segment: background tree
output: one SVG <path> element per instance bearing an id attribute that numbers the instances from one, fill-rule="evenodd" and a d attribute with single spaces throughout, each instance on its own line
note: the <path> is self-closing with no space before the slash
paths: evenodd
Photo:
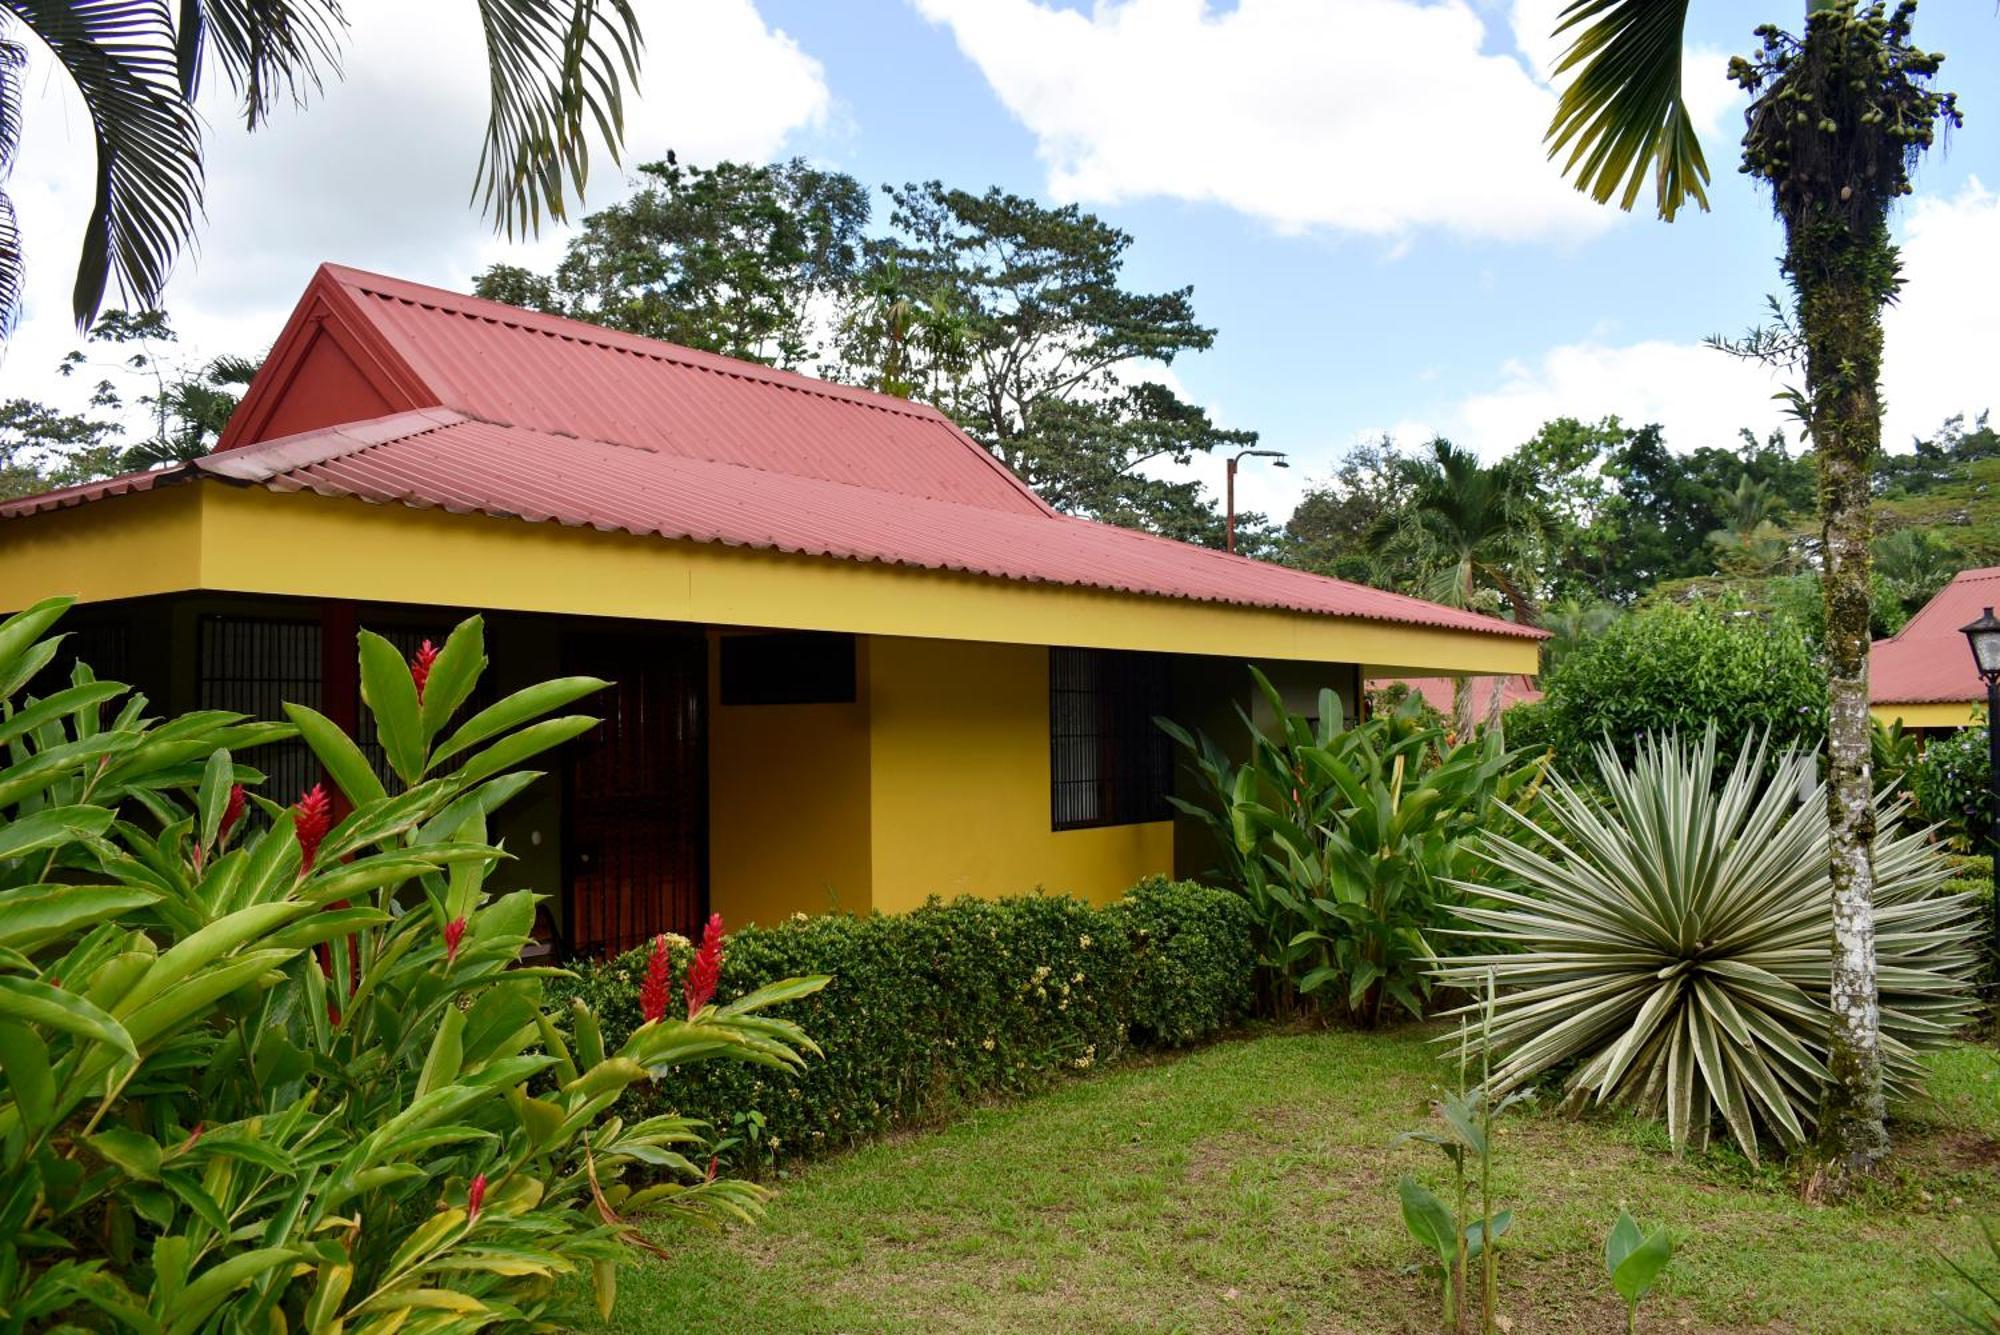
<path id="1" fill-rule="evenodd" d="M 1941 58 L 1910 45 L 1914 0 L 1888 7 L 1859 0 L 1809 0 L 1802 37 L 1765 25 L 1758 55 L 1732 61 L 1731 76 L 1753 96 L 1744 143 L 1744 169 L 1768 186 L 1787 241 L 1782 266 L 1794 298 L 1806 380 L 1796 400 L 1818 457 L 1829 696 L 1828 785 L 1834 933 L 1830 1083 L 1820 1122 L 1822 1157 L 1834 1174 L 1871 1167 L 1888 1151 L 1873 944 L 1873 809 L 1867 691 L 1870 604 L 1868 483 L 1880 436 L 1881 309 L 1897 293 L 1899 265 L 1888 231 L 1889 208 L 1911 188 L 1910 172 L 1943 123 L 1959 122 L 1953 98 L 1930 87 Z M 1650 181 L 1665 220 L 1690 198 L 1705 208 L 1706 165 L 1682 96 L 1682 57 L 1688 0 L 1572 0 L 1557 27 L 1570 41 L 1558 71 L 1573 71 L 1548 136 L 1583 190 L 1630 208 Z"/>
<path id="2" fill-rule="evenodd" d="M 1548 518 L 1534 491 L 1533 476 L 1517 459 L 1484 466 L 1475 455 L 1440 438 L 1432 442 L 1427 453 L 1403 460 L 1409 495 L 1401 510 L 1382 518 L 1374 535 L 1377 548 L 1389 556 L 1408 559 L 1418 572 L 1414 591 L 1449 606 L 1508 613 L 1524 626 L 1536 624 L 1535 574 L 1546 544 Z M 1471 735 L 1473 694 L 1465 677 L 1455 682 L 1455 711 L 1460 736 Z"/>
<path id="3" fill-rule="evenodd" d="M 1905 528 L 1875 539 L 1872 554 L 1874 575 L 1894 599 L 1905 618 L 1917 612 L 1967 564 L 1964 553 L 1945 535 L 1929 529 Z"/>
<path id="4" fill-rule="evenodd" d="M 334 73 L 347 23 L 337 0 L 65 0 L 7 0 L 12 25 L 0 30 L 0 182 L 13 165 L 20 142 L 24 36 L 45 46 L 79 93 L 90 119 L 97 168 L 95 206 L 85 227 L 72 298 L 78 328 L 91 326 L 113 281 L 129 306 L 155 307 L 178 253 L 192 236 L 203 205 L 203 126 L 194 106 L 205 61 L 219 62 L 237 98 L 246 129 L 259 129 L 277 103 L 303 101 Z M 492 104 L 474 186 L 499 228 L 511 236 L 566 213 L 568 191 L 586 184 L 592 133 L 616 156 L 622 136 L 623 83 L 636 78 L 641 38 L 633 0 L 476 0 L 485 38 Z M 0 334 L 10 329 L 21 303 L 23 260 L 11 204 L 0 191 Z"/>
<path id="5" fill-rule="evenodd" d="M 1394 570 L 1378 551 L 1373 537 L 1384 516 L 1399 512 L 1408 500 L 1412 481 L 1394 439 L 1386 436 L 1355 446 L 1346 453 L 1330 478 L 1308 487 L 1285 526 L 1282 559 L 1303 569 L 1381 587 L 1397 587 L 1411 572 Z"/>
<path id="6" fill-rule="evenodd" d="M 1613 476 L 1605 469 L 1610 455 L 1632 436 L 1614 416 L 1592 424 L 1567 417 L 1551 420 L 1511 455 L 1530 476 L 1547 522 L 1547 559 L 1539 589 L 1545 601 L 1566 598 L 1590 601 L 1600 598 L 1611 571 L 1621 559 L 1618 517 L 1612 506 L 1618 496 Z"/>
<path id="7" fill-rule="evenodd" d="M 1166 463 L 1185 465 L 1220 446 L 1238 448 L 1256 442 L 1256 432 L 1222 428 L 1199 406 L 1186 402 L 1158 373 L 1180 354 L 1211 347 L 1216 332 L 1196 321 L 1189 289 L 1144 294 L 1126 289 L 1121 271 L 1133 237 L 1072 205 L 1054 209 L 996 188 L 977 195 L 931 182 L 890 189 L 889 235 L 870 245 L 873 272 L 893 264 L 899 280 L 963 322 L 963 373 L 937 376 L 922 358 L 904 358 L 895 377 L 930 384 L 936 404 L 1053 504 L 1064 510 L 1220 547 L 1223 520 L 1199 483 L 1161 478 Z M 862 364 L 848 369 L 863 382 L 880 382 L 882 366 Z M 1239 516 L 1239 534 L 1261 528 L 1262 516 Z"/>
<path id="8" fill-rule="evenodd" d="M 66 412 L 33 400 L 15 399 L 0 406 L 0 491 L 16 496 L 195 458 L 211 451 L 259 365 L 259 360 L 227 354 L 196 365 L 174 356 L 178 340 L 165 312 L 106 310 L 94 324 L 84 347 L 68 353 L 58 369 L 61 376 L 96 375 L 85 412 Z"/>
<path id="9" fill-rule="evenodd" d="M 474 282 L 477 295 L 731 356 L 795 369 L 826 352 L 827 330 L 815 328 L 853 276 L 870 210 L 865 188 L 850 176 L 813 167 L 800 158 L 772 166 L 721 162 L 712 167 L 683 165 L 671 153 L 665 160 L 638 167 L 638 189 L 630 198 L 588 216 L 552 276 L 538 276 L 515 266 L 493 265 Z"/>

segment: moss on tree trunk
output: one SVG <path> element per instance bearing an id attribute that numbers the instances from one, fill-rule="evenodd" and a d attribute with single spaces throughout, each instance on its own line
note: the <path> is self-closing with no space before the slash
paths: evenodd
<path id="1" fill-rule="evenodd" d="M 1888 210 L 1910 188 L 1909 173 L 1934 138 L 1936 124 L 1959 121 L 1954 98 L 1929 87 L 1942 58 L 1909 44 L 1916 1 L 1813 0 L 1801 38 L 1767 26 L 1758 58 L 1731 62 L 1732 75 L 1754 96 L 1744 143 L 1744 169 L 1767 183 L 1786 235 L 1785 272 L 1796 296 L 1798 336 L 1806 383 L 1795 404 L 1810 432 L 1819 463 L 1829 701 L 1827 749 L 1831 900 L 1831 1019 L 1828 1037 L 1829 1080 L 1819 1117 L 1820 1185 L 1838 1193 L 1845 1178 L 1870 1168 L 1887 1153 L 1874 931 L 1873 802 L 1868 705 L 1871 465 L 1880 442 L 1881 312 L 1899 288 L 1898 254 L 1889 239 Z"/>

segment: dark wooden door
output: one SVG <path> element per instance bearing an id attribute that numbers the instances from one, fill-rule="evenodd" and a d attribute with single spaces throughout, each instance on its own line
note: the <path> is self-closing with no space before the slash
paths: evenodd
<path id="1" fill-rule="evenodd" d="M 592 634 L 571 637 L 567 646 L 568 671 L 603 677 L 615 684 L 585 703 L 603 722 L 573 744 L 566 782 L 565 907 L 567 945 L 576 953 L 596 956 L 629 950 L 663 931 L 697 938 L 706 912 L 706 642 L 698 635 Z"/>

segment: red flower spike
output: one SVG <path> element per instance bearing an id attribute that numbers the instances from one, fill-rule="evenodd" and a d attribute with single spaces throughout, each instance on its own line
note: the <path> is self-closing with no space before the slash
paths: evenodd
<path id="1" fill-rule="evenodd" d="M 439 652 L 427 638 L 422 643 L 418 651 L 409 664 L 411 677 L 414 684 L 418 701 L 422 702 L 429 674 Z"/>
<path id="2" fill-rule="evenodd" d="M 295 818 L 295 835 L 302 854 L 302 874 L 312 869 L 319 846 L 332 825 L 331 802 L 323 786 L 317 784 L 302 796 L 294 808 Z"/>
<path id="3" fill-rule="evenodd" d="M 246 801 L 245 788 L 239 783 L 231 786 L 219 824 L 217 841 L 219 846 L 226 845 L 231 832 L 242 816 Z"/>
<path id="4" fill-rule="evenodd" d="M 712 1182 L 716 1179 L 718 1170 L 718 1158 L 712 1155 L 706 1172 L 705 1181 Z"/>
<path id="5" fill-rule="evenodd" d="M 690 1020 L 714 998 L 719 980 L 724 933 L 722 916 L 717 913 L 711 915 L 704 929 L 703 938 L 687 980 L 686 989 L 687 1010 Z"/>
<path id="6" fill-rule="evenodd" d="M 469 1184 L 467 1198 L 467 1223 L 468 1227 L 475 1222 L 481 1212 L 487 1185 L 486 1176 L 482 1173 L 475 1176 Z"/>
<path id="7" fill-rule="evenodd" d="M 446 924 L 443 930 L 443 937 L 446 949 L 448 965 L 455 960 L 467 927 L 467 920 L 461 916 Z"/>
<path id="8" fill-rule="evenodd" d="M 639 1000 L 644 1023 L 653 1023 L 663 1019 L 667 1009 L 670 991 L 670 977 L 671 965 L 666 936 L 660 935 L 655 938 L 654 946 L 647 964 L 646 975 L 639 992 Z"/>

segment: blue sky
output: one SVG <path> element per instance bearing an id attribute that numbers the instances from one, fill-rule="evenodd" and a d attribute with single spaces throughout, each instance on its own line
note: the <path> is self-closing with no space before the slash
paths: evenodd
<path id="1" fill-rule="evenodd" d="M 1734 163 L 1741 105 L 1721 77 L 1722 53 L 1748 50 L 1759 9 L 1718 0 L 1696 5 L 1689 67 L 1709 119 L 1714 211 L 1669 225 L 1583 208 L 1534 149 L 1551 94 L 1538 78 L 1553 0 L 1101 0 L 657 0 L 648 7 L 648 68 L 629 136 L 636 155 L 808 157 L 874 183 L 929 178 L 1079 202 L 1134 234 L 1128 274 L 1139 287 L 1194 286 L 1197 312 L 1220 331 L 1215 349 L 1172 368 L 1187 394 L 1295 456 L 1295 470 L 1246 481 L 1248 502 L 1278 511 L 1355 440 L 1386 429 L 1408 442 L 1439 430 L 1495 454 L 1555 412 L 1664 420 L 1676 448 L 1729 442 L 1736 426 L 1775 424 L 1767 380 L 1696 346 L 1706 333 L 1740 331 L 1778 287 L 1776 224 Z M 266 343 L 317 258 L 331 258 L 453 286 L 499 255 L 552 256 L 559 234 L 524 252 L 495 241 L 463 206 L 479 129 L 478 47 L 455 2 L 417 21 L 388 0 L 356 0 L 348 86 L 249 142 L 217 110 L 208 236 L 170 292 L 169 307 L 201 355 Z M 1891 324 L 1891 438 L 1988 406 L 2000 355 L 2000 205 L 1979 182 L 2000 186 L 2000 19 L 1985 2 L 1926 0 L 1920 40 L 1949 53 L 1945 82 L 1963 97 L 1969 125 L 1925 166 L 1911 234 L 1911 292 Z M 27 323 L 0 372 L 0 393 L 61 396 L 45 370 L 71 339 L 60 309 L 68 220 L 88 197 L 75 109 L 50 79 L 31 84 L 27 154 L 13 184 L 38 270 Z M 619 175 L 605 163 L 589 202 L 612 198 Z"/>

